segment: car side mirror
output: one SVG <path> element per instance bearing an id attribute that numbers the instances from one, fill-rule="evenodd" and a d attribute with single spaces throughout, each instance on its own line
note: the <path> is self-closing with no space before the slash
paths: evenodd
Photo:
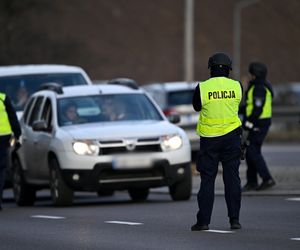
<path id="1" fill-rule="evenodd" d="M 47 131 L 48 129 L 46 121 L 42 120 L 40 120 L 33 122 L 33 123 L 32 127 L 34 131 Z"/>
<path id="2" fill-rule="evenodd" d="M 170 122 L 174 124 L 178 124 L 180 121 L 180 115 L 177 113 L 172 113 L 167 116 L 167 117 Z"/>

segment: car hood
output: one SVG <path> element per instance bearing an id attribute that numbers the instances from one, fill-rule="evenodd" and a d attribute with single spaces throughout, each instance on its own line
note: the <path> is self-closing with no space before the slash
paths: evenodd
<path id="1" fill-rule="evenodd" d="M 132 121 L 128 122 L 118 122 L 114 123 L 110 122 L 104 123 L 97 123 L 76 125 L 72 126 L 64 127 L 62 129 L 71 135 L 75 139 L 83 140 L 84 139 L 100 139 L 125 138 L 135 137 L 136 138 L 155 137 L 163 135 L 179 133 L 180 129 L 176 126 L 172 124 L 167 121 L 143 121 L 145 122 L 137 121 Z"/>

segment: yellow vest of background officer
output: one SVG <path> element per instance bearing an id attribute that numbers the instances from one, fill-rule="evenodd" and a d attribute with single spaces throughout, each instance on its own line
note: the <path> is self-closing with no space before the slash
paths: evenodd
<path id="1" fill-rule="evenodd" d="M 242 91 L 241 86 L 239 82 L 225 77 L 213 77 L 204 82 L 202 82 L 199 84 L 202 106 L 197 127 L 197 134 L 203 137 L 212 137 L 221 136 L 226 134 L 241 126 L 241 122 L 238 116 L 239 105 L 242 97 Z"/>
<path id="2" fill-rule="evenodd" d="M 6 110 L 4 103 L 4 102 L 6 95 L 2 93 L 0 93 L 0 136 L 8 135 L 12 134 L 12 130 L 11 127 Z"/>
<path id="3" fill-rule="evenodd" d="M 266 96 L 265 101 L 262 112 L 258 119 L 272 118 L 272 95 L 270 90 L 266 87 L 265 88 L 266 92 Z M 248 117 L 252 114 L 253 108 L 253 102 L 254 104 L 253 97 L 253 93 L 255 86 L 253 85 L 249 90 L 247 94 L 246 105 L 246 117 Z"/>

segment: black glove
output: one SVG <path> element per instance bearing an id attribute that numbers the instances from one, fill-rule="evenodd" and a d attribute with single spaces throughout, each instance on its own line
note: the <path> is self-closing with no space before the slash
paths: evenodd
<path id="1" fill-rule="evenodd" d="M 244 160 L 245 158 L 246 150 L 250 143 L 248 138 L 249 134 L 249 130 L 243 130 L 241 137 L 241 160 Z"/>
<path id="2" fill-rule="evenodd" d="M 16 141 L 14 147 L 15 150 L 17 150 L 21 147 L 21 143 L 17 140 Z"/>

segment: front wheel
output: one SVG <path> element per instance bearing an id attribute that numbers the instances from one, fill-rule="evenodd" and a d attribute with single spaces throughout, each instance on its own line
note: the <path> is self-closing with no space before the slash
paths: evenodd
<path id="1" fill-rule="evenodd" d="M 171 197 L 174 201 L 187 200 L 190 198 L 192 189 L 192 180 L 191 167 L 189 166 L 188 165 L 185 169 L 185 171 L 183 179 L 181 181 L 177 182 L 169 187 L 169 189 Z"/>
<path id="2" fill-rule="evenodd" d="M 13 159 L 12 172 L 12 178 L 13 184 L 12 182 L 13 188 L 14 198 L 18 206 L 32 206 L 34 203 L 36 196 L 36 190 L 32 187 L 26 183 L 21 165 L 21 164 L 17 158 Z"/>
<path id="3" fill-rule="evenodd" d="M 146 200 L 149 194 L 149 189 L 147 188 L 140 188 L 138 189 L 129 189 L 128 191 L 130 196 L 133 201 L 136 201 L 141 202 Z"/>
<path id="4" fill-rule="evenodd" d="M 52 158 L 49 163 L 50 165 L 50 188 L 52 200 L 55 206 L 67 206 L 72 205 L 73 201 L 73 190 L 66 185 L 64 181 L 60 172 L 58 161 L 54 158 Z"/>

